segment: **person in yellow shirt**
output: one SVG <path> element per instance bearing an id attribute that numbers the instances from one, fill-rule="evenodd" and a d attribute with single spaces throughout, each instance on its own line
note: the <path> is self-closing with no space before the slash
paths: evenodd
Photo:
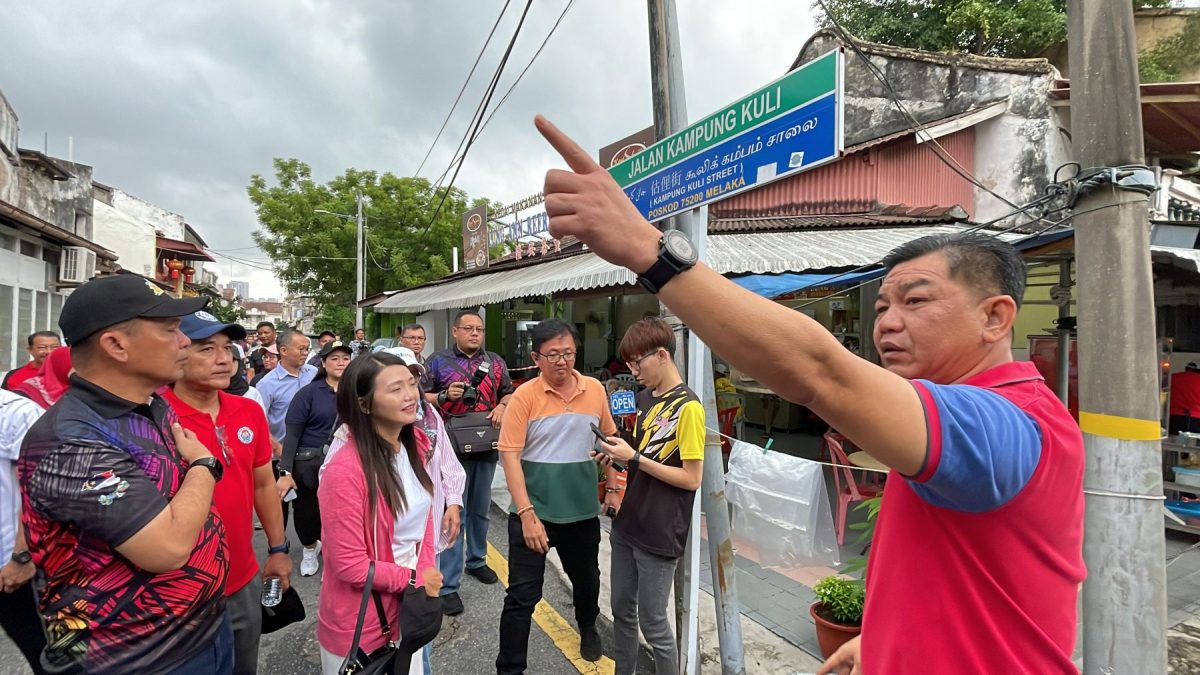
<path id="1" fill-rule="evenodd" d="M 608 466 L 614 461 L 624 464 L 630 472 L 623 500 L 606 500 L 606 506 L 618 508 L 611 530 L 611 599 L 614 621 L 614 656 L 616 675 L 632 675 L 636 666 L 638 626 L 653 649 L 657 674 L 677 674 L 676 644 L 667 616 L 667 602 L 677 564 L 688 536 L 695 493 L 701 484 L 705 435 L 705 414 L 699 399 L 683 382 L 673 360 L 675 344 L 672 328 L 659 318 L 646 318 L 632 325 L 619 346 L 620 355 L 644 389 L 639 394 L 633 447 L 620 438 L 611 435 L 596 458 Z"/>

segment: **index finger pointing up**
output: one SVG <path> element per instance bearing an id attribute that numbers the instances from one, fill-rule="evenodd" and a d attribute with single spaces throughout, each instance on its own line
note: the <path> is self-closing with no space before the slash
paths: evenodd
<path id="1" fill-rule="evenodd" d="M 535 119 L 535 125 L 544 138 L 552 145 L 573 171 L 580 174 L 586 174 L 604 170 L 601 166 L 584 150 L 574 141 L 543 116 L 537 115 Z"/>

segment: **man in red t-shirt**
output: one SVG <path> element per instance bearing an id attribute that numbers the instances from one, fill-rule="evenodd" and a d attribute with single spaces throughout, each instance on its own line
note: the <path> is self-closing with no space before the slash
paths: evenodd
<path id="1" fill-rule="evenodd" d="M 164 395 L 181 421 L 225 466 L 223 477 L 214 490 L 213 503 L 224 521 L 230 564 L 225 593 L 234 631 L 234 675 L 256 673 L 261 630 L 261 598 L 264 579 L 279 578 L 285 591 L 289 585 L 292 566 L 280 503 L 271 466 L 272 452 L 265 412 L 252 400 L 225 393 L 234 372 L 232 341 L 245 338 L 246 330 L 237 324 L 223 324 L 208 312 L 200 311 L 184 317 L 179 329 L 191 340 L 182 376 Z M 253 510 L 264 527 L 268 542 L 267 559 L 261 573 L 253 547 Z"/>
<path id="2" fill-rule="evenodd" d="M 27 350 L 31 357 L 31 361 L 22 366 L 7 373 L 3 379 L 2 388 L 13 391 L 25 381 L 37 375 L 49 354 L 60 346 L 61 342 L 58 334 L 51 331 L 40 331 L 29 335 L 27 339 Z"/>
<path id="3" fill-rule="evenodd" d="M 1075 644 L 1078 588 L 1086 573 L 1082 558 L 1084 457 L 1082 436 L 1067 408 L 1057 401 L 1031 363 L 1013 361 L 1013 323 L 1024 295 L 1027 272 L 1021 253 L 992 235 L 965 233 L 925 237 L 901 246 L 882 261 L 887 271 L 875 302 L 874 340 L 883 368 L 854 355 L 812 318 L 739 287 L 700 262 L 696 247 L 679 231 L 662 232 L 646 221 L 619 185 L 580 147 L 542 117 L 535 124 L 573 169 L 547 173 L 544 192 L 553 237 L 576 236 L 601 258 L 629 269 L 700 338 L 732 365 L 786 399 L 805 405 L 854 443 L 891 468 L 872 546 L 861 639 L 851 640 L 817 671 L 838 674 L 1078 673 L 1070 658 Z"/>
<path id="4" fill-rule="evenodd" d="M 1200 432 L 1200 365 L 1195 362 L 1189 362 L 1186 366 L 1184 371 L 1173 374 L 1171 378 L 1170 401 L 1170 432 L 1173 436 L 1181 431 L 1194 432 Z"/>

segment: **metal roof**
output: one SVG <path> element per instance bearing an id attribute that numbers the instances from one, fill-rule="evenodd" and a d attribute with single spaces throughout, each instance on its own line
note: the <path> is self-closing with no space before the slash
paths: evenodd
<path id="1" fill-rule="evenodd" d="M 925 236 L 961 232 L 966 228 L 950 225 L 928 227 L 886 228 L 721 234 L 708 236 L 708 258 L 710 266 L 722 274 L 799 272 L 857 267 L 877 263 L 889 252 L 900 245 Z M 1011 241 L 1023 235 L 1007 233 L 999 236 L 1004 240 Z"/>
<path id="2" fill-rule="evenodd" d="M 545 295 L 568 290 L 583 290 L 635 283 L 636 277 L 632 272 L 609 263 L 591 253 L 587 253 L 519 268 L 472 276 L 435 285 L 422 287 L 398 293 L 375 306 L 375 311 L 383 313 L 416 313 L 438 309 L 451 309 L 484 305 L 520 297 Z"/>
<path id="3" fill-rule="evenodd" d="M 932 225 L 966 220 L 969 215 L 960 207 L 909 207 L 905 205 L 880 206 L 868 212 L 785 216 L 775 217 L 719 218 L 711 219 L 709 225 L 710 234 L 730 232 L 755 232 L 820 228 L 893 227 L 908 225 Z"/>
<path id="4" fill-rule="evenodd" d="M 923 236 L 961 232 L 963 227 L 950 225 L 932 227 L 878 228 L 852 230 L 721 234 L 709 236 L 706 262 L 721 274 L 800 272 L 856 267 L 876 263 L 895 247 Z M 459 278 L 396 293 L 374 307 L 380 313 L 418 313 L 431 310 L 475 307 L 521 297 L 548 295 L 564 291 L 596 289 L 635 284 L 634 273 L 604 261 L 590 252 L 534 265 Z M 1001 238 L 1012 241 L 1023 235 L 1005 233 Z"/>

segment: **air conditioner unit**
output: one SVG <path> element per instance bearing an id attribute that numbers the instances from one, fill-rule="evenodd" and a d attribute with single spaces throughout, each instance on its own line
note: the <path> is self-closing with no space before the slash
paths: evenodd
<path id="1" fill-rule="evenodd" d="M 94 276 L 96 264 L 96 254 L 88 248 L 68 246 L 62 248 L 59 269 L 59 282 L 65 284 L 84 284 Z"/>

